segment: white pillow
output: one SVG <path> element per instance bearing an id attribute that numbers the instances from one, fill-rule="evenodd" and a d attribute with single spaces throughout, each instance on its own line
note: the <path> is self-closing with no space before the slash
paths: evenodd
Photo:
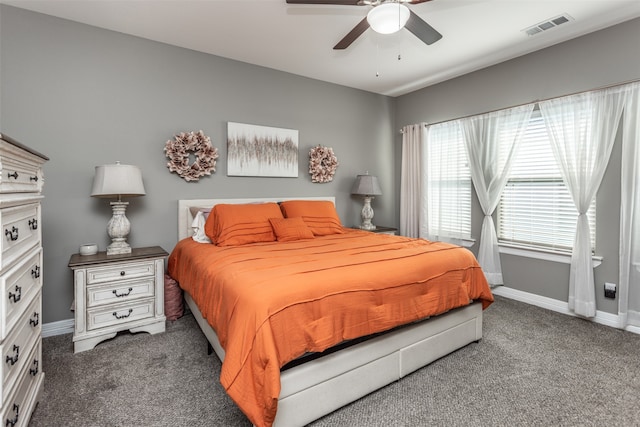
<path id="1" fill-rule="evenodd" d="M 206 216 L 209 212 L 209 210 L 199 210 L 196 214 L 192 223 L 193 235 L 192 237 L 194 241 L 201 243 L 212 243 L 208 236 L 206 236 L 204 228 L 206 221 Z"/>

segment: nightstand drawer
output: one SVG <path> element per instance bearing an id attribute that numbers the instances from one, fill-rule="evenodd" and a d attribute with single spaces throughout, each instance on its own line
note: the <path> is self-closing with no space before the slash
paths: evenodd
<path id="1" fill-rule="evenodd" d="M 39 248 L 23 259 L 20 263 L 13 267 L 5 274 L 0 277 L 0 287 L 2 289 L 4 301 L 0 304 L 1 309 L 0 336 L 3 340 L 24 312 L 29 303 L 41 288 L 42 272 L 41 251 Z"/>
<path id="2" fill-rule="evenodd" d="M 117 303 L 142 298 L 154 296 L 155 279 L 152 277 L 144 279 L 132 281 L 113 283 L 105 285 L 91 286 L 87 288 L 87 307 L 93 307 L 108 304 Z"/>
<path id="3" fill-rule="evenodd" d="M 126 324 L 134 321 L 152 317 L 155 315 L 154 307 L 155 303 L 154 297 L 149 299 L 141 300 L 124 304 L 112 305 L 112 306 L 87 309 L 87 330 L 91 330 L 121 324 Z"/>
<path id="4" fill-rule="evenodd" d="M 120 264 L 112 266 L 89 268 L 87 270 L 87 284 L 91 285 L 92 284 L 111 282 L 118 280 L 134 279 L 144 277 L 154 277 L 155 271 L 153 260 L 148 262 L 139 262 L 127 264 Z"/>
<path id="5" fill-rule="evenodd" d="M 3 270 L 18 259 L 22 258 L 27 251 L 35 246 L 39 246 L 40 242 L 40 232 L 39 223 L 40 213 L 38 204 L 31 204 L 15 207 L 5 208 L 0 210 L 0 232 L 3 234 L 0 238 L 1 245 L 0 266 L 0 270 Z"/>
<path id="6" fill-rule="evenodd" d="M 27 362 L 28 356 L 35 344 L 39 340 L 41 329 L 40 315 L 41 311 L 41 298 L 39 293 L 37 298 L 32 302 L 25 313 L 20 319 L 17 325 L 8 336 L 1 346 L 1 354 L 0 367 L 2 382 L 2 395 L 3 401 L 7 398 L 7 394 L 17 380 L 16 379 Z"/>

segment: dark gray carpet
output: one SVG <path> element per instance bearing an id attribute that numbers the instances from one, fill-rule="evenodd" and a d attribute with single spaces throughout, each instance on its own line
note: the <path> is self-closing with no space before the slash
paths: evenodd
<path id="1" fill-rule="evenodd" d="M 484 340 L 468 346 L 372 394 L 313 423 L 312 427 L 345 426 L 615 426 L 640 425 L 640 336 L 496 296 L 496 302 L 484 312 Z M 214 355 L 207 357 L 205 340 L 190 315 L 175 322 L 167 322 L 167 333 L 152 336 L 147 334 L 122 334 L 90 351 L 73 355 L 70 334 L 43 339 L 43 367 L 46 374 L 43 398 L 33 415 L 31 426 L 250 426 L 249 422 L 226 395 L 218 381 L 220 363 Z"/>

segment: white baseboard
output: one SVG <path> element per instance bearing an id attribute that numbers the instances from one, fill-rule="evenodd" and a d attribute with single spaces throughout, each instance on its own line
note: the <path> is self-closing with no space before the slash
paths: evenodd
<path id="1" fill-rule="evenodd" d="M 574 313 L 570 311 L 567 302 L 562 301 L 534 294 L 503 286 L 498 286 L 492 289 L 493 294 L 516 300 L 564 314 L 577 317 Z M 617 315 L 597 310 L 596 315 L 593 319 L 586 319 L 597 323 L 616 328 L 619 328 L 619 316 Z M 640 327 L 632 326 L 627 326 L 625 330 L 638 334 L 640 334 Z"/>
<path id="2" fill-rule="evenodd" d="M 42 325 L 42 337 L 44 338 L 59 335 L 66 334 L 74 332 L 74 319 L 68 319 L 60 321 L 47 323 Z"/>

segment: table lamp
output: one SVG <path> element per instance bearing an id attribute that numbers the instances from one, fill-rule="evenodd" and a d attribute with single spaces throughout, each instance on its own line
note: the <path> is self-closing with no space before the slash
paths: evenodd
<path id="1" fill-rule="evenodd" d="M 362 222 L 359 228 L 366 230 L 375 230 L 376 226 L 371 223 L 374 213 L 371 204 L 371 200 L 377 195 L 381 195 L 381 189 L 377 177 L 368 174 L 368 172 L 364 175 L 358 175 L 352 189 L 351 194 L 363 196 L 364 200 L 364 204 L 361 212 Z"/>
<path id="2" fill-rule="evenodd" d="M 107 255 L 124 254 L 131 253 L 131 248 L 126 239 L 130 231 L 130 223 L 124 214 L 129 203 L 122 201 L 122 197 L 129 197 L 145 195 L 145 191 L 140 170 L 137 166 L 125 165 L 116 162 L 116 164 L 111 164 L 95 167 L 95 174 L 91 196 L 102 198 L 117 198 L 117 200 L 110 203 L 113 211 L 113 215 L 108 224 L 107 228 L 108 234 L 112 240 L 111 244 L 107 248 Z"/>

